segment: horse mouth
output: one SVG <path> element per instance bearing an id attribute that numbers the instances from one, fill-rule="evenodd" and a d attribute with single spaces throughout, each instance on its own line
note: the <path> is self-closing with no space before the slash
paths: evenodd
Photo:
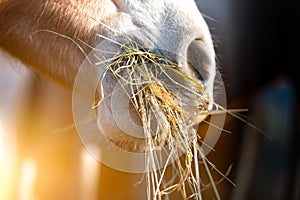
<path id="1" fill-rule="evenodd" d="M 190 132 L 195 131 L 195 127 L 208 116 L 210 101 L 204 91 L 204 87 L 194 74 L 188 74 L 179 69 L 177 64 L 162 56 L 154 54 L 147 50 L 129 48 L 126 46 L 107 63 L 105 73 L 100 80 L 100 97 L 96 102 L 99 114 L 103 113 L 101 109 L 107 108 L 112 114 L 112 117 L 115 121 L 115 132 L 110 127 L 109 131 L 104 131 L 106 135 L 114 144 L 127 151 L 140 152 L 146 152 L 155 149 L 159 149 L 169 144 L 180 135 L 185 134 L 184 138 L 191 138 Z M 128 128 L 121 127 L 127 125 L 121 120 L 130 121 L 141 128 L 128 134 Z M 119 105 L 117 109 L 115 104 L 120 104 L 120 99 L 114 104 L 110 104 L 116 98 L 125 98 L 126 109 L 122 111 L 118 110 L 121 106 Z M 115 86 L 112 90 L 111 85 L 112 81 Z M 115 119 L 117 115 L 117 122 Z"/>

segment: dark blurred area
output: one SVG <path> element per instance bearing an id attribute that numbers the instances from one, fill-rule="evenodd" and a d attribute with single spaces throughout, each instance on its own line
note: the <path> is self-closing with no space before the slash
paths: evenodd
<path id="1" fill-rule="evenodd" d="M 291 63 L 293 54 L 287 50 L 293 45 L 290 33 L 298 25 L 296 14 L 298 9 L 295 5 L 294 10 L 288 9 L 294 7 L 287 1 L 262 1 L 256 0 L 242 1 L 226 0 L 208 1 L 198 0 L 199 8 L 204 14 L 213 34 L 216 44 L 217 57 L 220 70 L 223 76 L 227 94 L 228 108 L 248 108 L 249 112 L 242 114 L 252 125 L 248 125 L 236 119 L 229 119 L 231 124 L 226 123 L 225 128 L 232 130 L 232 135 L 221 138 L 221 148 L 230 148 L 229 155 L 222 158 L 232 160 L 234 168 L 229 176 L 237 186 L 224 186 L 225 198 L 237 200 L 244 199 L 291 199 L 296 200 L 300 199 L 300 179 L 299 132 L 299 84 L 296 63 Z"/>

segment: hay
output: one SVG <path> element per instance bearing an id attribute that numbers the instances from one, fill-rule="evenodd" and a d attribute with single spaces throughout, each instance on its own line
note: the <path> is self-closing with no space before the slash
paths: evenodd
<path id="1" fill-rule="evenodd" d="M 199 145 L 197 133 L 192 123 L 187 123 L 189 113 L 181 106 L 185 103 L 179 97 L 178 88 L 193 95 L 199 102 L 199 111 L 208 112 L 208 100 L 204 93 L 202 84 L 188 75 L 180 71 L 176 64 L 159 55 L 156 55 L 145 50 L 136 49 L 128 46 L 122 46 L 120 52 L 107 62 L 107 66 L 105 74 L 101 79 L 102 83 L 107 75 L 112 75 L 122 86 L 130 88 L 130 92 L 125 90 L 141 120 L 145 136 L 144 143 L 144 152 L 154 152 L 158 150 L 168 152 L 165 164 L 160 168 L 160 156 L 154 153 L 147 157 L 146 166 L 148 167 L 146 175 L 147 189 L 147 197 L 149 200 L 164 199 L 174 192 L 179 192 L 183 199 L 202 199 L 201 194 L 199 164 L 198 156 L 202 159 L 203 163 L 207 163 Z M 168 72 L 171 71 L 176 74 L 184 80 L 185 84 L 177 82 Z M 168 164 L 173 172 L 171 176 L 167 178 L 167 173 Z M 219 200 L 219 195 L 211 177 L 211 185 L 214 186 L 216 196 Z M 172 85 L 177 85 L 177 91 L 173 91 Z M 106 97 L 102 93 L 102 97 L 97 104 Z M 152 123 L 156 124 L 154 129 Z M 207 173 L 210 174 L 207 166 Z M 173 162 L 169 163 L 172 159 Z"/>

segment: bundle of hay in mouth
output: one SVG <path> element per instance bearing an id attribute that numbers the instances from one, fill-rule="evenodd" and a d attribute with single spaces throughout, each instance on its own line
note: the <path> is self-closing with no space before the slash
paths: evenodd
<path id="1" fill-rule="evenodd" d="M 146 165 L 149 169 L 146 169 L 147 195 L 147 199 L 167 199 L 170 194 L 174 192 L 179 192 L 183 199 L 201 199 L 200 179 L 200 175 L 198 163 L 198 155 L 205 163 L 205 159 L 200 150 L 199 139 L 197 135 L 197 124 L 207 116 L 208 106 L 209 102 L 204 93 L 202 84 L 194 78 L 180 70 L 177 64 L 170 61 L 162 56 L 151 53 L 148 51 L 126 46 L 122 46 L 120 52 L 107 62 L 105 72 L 101 78 L 100 85 L 104 82 L 106 76 L 113 77 L 117 83 L 121 85 L 130 100 L 132 109 L 138 117 L 140 123 L 143 128 L 143 139 L 136 139 L 137 142 L 129 143 L 125 141 L 113 141 L 117 145 L 129 151 L 143 152 L 147 152 Z M 102 92 L 98 105 L 106 98 L 105 92 Z M 171 168 L 172 175 L 166 175 L 167 168 Z"/>

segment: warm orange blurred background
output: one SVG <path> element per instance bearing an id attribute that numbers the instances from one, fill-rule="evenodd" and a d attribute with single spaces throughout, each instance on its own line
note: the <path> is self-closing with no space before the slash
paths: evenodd
<path id="1" fill-rule="evenodd" d="M 30 72 L 17 61 L 1 57 L 0 58 L 1 67 L 0 80 L 0 200 L 33 200 L 37 199 L 46 200 L 66 200 L 70 199 L 74 200 L 117 199 L 142 199 L 139 195 L 144 195 L 144 188 L 142 185 L 134 186 L 140 180 L 141 176 L 132 174 L 131 175 L 113 170 L 107 167 L 103 166 L 90 155 L 83 147 L 76 132 L 72 116 L 72 109 L 71 92 L 62 87 L 46 77 L 36 75 Z M 11 66 L 16 66 L 16 68 L 11 68 Z"/>
<path id="2" fill-rule="evenodd" d="M 62 88 L 51 81 L 47 81 L 37 84 L 38 80 L 30 73 L 25 69 L 13 69 L 4 66 L 13 63 L 5 63 L 2 59 L 1 74 L 0 79 L 1 83 L 0 122 L 0 149 L 1 155 L 0 164 L 0 199 L 79 199 L 80 189 L 86 187 L 89 195 L 95 195 L 93 190 L 97 189 L 97 182 L 92 182 L 97 180 L 99 175 L 98 163 L 87 156 L 82 148 L 72 124 L 71 106 L 70 95 Z M 93 178 L 86 178 L 89 176 Z"/>

